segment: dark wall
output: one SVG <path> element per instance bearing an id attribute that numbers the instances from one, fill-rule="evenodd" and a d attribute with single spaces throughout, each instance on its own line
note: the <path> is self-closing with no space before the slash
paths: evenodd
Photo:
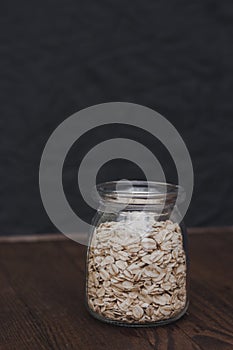
<path id="1" fill-rule="evenodd" d="M 166 117 L 180 132 L 190 152 L 193 161 L 195 176 L 195 186 L 192 204 L 186 217 L 188 226 L 203 225 L 232 225 L 233 175 L 232 157 L 233 107 L 232 97 L 233 85 L 233 4 L 231 0 L 215 1 L 200 0 L 192 1 L 171 0 L 125 1 L 62 0 L 18 1 L 0 2 L 0 121 L 1 135 L 0 142 L 1 170 L 0 193 L 1 202 L 0 219 L 0 234 L 52 232 L 56 230 L 45 213 L 40 198 L 38 183 L 38 169 L 42 150 L 50 134 L 63 120 L 76 111 L 94 104 L 112 101 L 125 101 L 145 105 L 156 110 Z M 72 148 L 64 167 L 64 182 L 67 195 L 74 208 L 84 217 L 90 218 L 92 211 L 83 204 L 77 192 L 73 190 L 76 177 L 76 166 L 89 148 L 110 135 L 126 136 L 133 135 L 136 140 L 144 140 L 155 154 L 163 160 L 168 180 L 173 180 L 173 169 L 163 148 L 153 140 L 147 139 L 140 133 L 124 129 L 110 130 L 97 130 Z M 103 167 L 98 176 L 99 181 L 122 177 L 137 178 L 144 176 L 133 164 L 115 160 Z"/>

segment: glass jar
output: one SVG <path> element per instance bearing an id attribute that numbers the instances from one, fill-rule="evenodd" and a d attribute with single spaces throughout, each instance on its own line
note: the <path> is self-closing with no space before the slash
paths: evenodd
<path id="1" fill-rule="evenodd" d="M 112 324 L 131 326 L 155 326 L 170 323 L 180 318 L 186 312 L 188 305 L 188 279 L 187 236 L 183 223 L 179 224 L 180 215 L 176 205 L 179 186 L 155 182 L 131 181 L 132 187 L 126 181 L 121 183 L 120 190 L 117 190 L 117 182 L 108 182 L 97 186 L 100 197 L 99 208 L 93 220 L 93 228 L 91 233 L 87 255 L 86 274 L 86 302 L 89 312 L 98 319 Z"/>

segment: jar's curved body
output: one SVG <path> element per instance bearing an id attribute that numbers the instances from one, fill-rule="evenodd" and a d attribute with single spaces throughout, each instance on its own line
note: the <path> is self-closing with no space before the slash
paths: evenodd
<path id="1" fill-rule="evenodd" d="M 118 325 L 133 326 L 149 326 L 166 324 L 178 319 L 186 312 L 188 305 L 188 266 L 186 233 L 184 225 L 179 224 L 179 214 L 177 210 L 177 221 L 173 210 L 173 216 L 171 221 L 169 209 L 158 213 L 158 206 L 150 205 L 146 207 L 135 205 L 128 205 L 122 209 L 117 209 L 111 204 L 107 206 L 106 202 L 97 213 L 94 219 L 95 226 L 90 238 L 87 259 L 86 301 L 88 309 L 92 315 L 100 320 Z"/>

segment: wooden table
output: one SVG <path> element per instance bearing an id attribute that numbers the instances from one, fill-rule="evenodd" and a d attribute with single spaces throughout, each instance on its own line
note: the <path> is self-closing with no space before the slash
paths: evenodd
<path id="1" fill-rule="evenodd" d="M 222 230 L 212 230 L 214 231 L 194 232 L 189 233 L 191 265 L 191 283 L 190 306 L 186 315 L 176 323 L 166 326 L 154 328 L 128 328 L 109 325 L 92 318 L 86 310 L 84 304 L 85 256 L 85 247 L 66 239 L 54 240 L 47 239 L 36 242 L 0 242 L 0 350 L 31 350 L 56 349 L 97 350 L 147 350 L 156 349 L 160 350 L 171 349 L 183 350 L 196 349 L 207 349 L 212 350 L 233 349 L 232 266 L 232 254 L 233 232 Z"/>

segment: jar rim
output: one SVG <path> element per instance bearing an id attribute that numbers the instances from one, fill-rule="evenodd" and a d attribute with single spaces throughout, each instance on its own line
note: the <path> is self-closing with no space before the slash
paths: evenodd
<path id="1" fill-rule="evenodd" d="M 184 189 L 180 186 L 175 184 L 152 181 L 132 180 L 133 181 L 124 180 L 119 181 L 113 181 L 101 183 L 96 186 L 98 192 L 102 200 L 107 201 L 111 201 L 123 203 L 127 201 L 134 202 L 131 204 L 138 204 L 142 203 L 153 204 L 158 204 L 166 202 L 166 204 L 173 203 L 175 202 L 179 193 L 179 202 L 183 201 L 185 194 Z"/>

